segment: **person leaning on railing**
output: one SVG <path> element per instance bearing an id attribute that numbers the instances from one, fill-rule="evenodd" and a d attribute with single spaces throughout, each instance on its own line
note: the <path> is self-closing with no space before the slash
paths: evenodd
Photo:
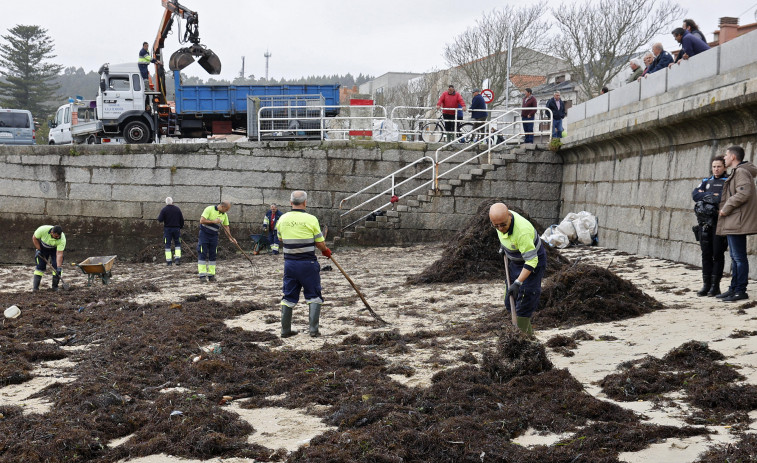
<path id="1" fill-rule="evenodd" d="M 474 121 L 473 124 L 473 130 L 477 130 L 486 123 L 487 115 L 486 109 L 487 109 L 486 103 L 479 89 L 473 89 L 473 96 L 470 107 L 471 112 L 471 116 Z"/>
<path id="2" fill-rule="evenodd" d="M 466 109 L 466 105 L 461 95 L 456 93 L 454 85 L 448 85 L 448 91 L 442 93 L 437 103 L 437 109 L 442 109 L 442 116 L 445 121 L 445 131 L 447 135 L 447 141 L 452 141 L 453 135 L 457 135 L 457 108 L 460 107 L 464 112 Z"/>

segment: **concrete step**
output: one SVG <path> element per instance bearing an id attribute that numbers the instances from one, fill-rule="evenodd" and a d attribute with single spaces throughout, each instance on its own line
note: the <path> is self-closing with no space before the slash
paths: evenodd
<path id="1" fill-rule="evenodd" d="M 343 238 L 345 239 L 349 239 L 356 235 L 358 233 L 354 231 L 344 231 L 343 234 Z M 335 240 L 339 238 L 341 237 L 336 237 Z"/>
<path id="2" fill-rule="evenodd" d="M 468 181 L 472 180 L 473 177 L 474 176 L 469 173 L 463 173 L 465 174 L 460 174 L 458 177 L 458 179 L 464 181 Z"/>
<path id="3" fill-rule="evenodd" d="M 366 221 L 365 223 L 365 227 L 368 228 L 379 228 L 379 222 L 373 221 Z"/>
<path id="4" fill-rule="evenodd" d="M 485 171 L 492 171 L 496 169 L 496 166 L 492 164 L 483 164 L 482 166 L 481 164 L 481 169 Z"/>
<path id="5" fill-rule="evenodd" d="M 422 195 L 422 194 L 417 196 L 417 200 L 420 202 L 430 202 L 431 200 L 431 198 L 427 195 Z"/>
<path id="6" fill-rule="evenodd" d="M 416 207 L 420 206 L 420 202 L 416 200 L 408 200 L 406 203 L 408 207 Z"/>
<path id="7" fill-rule="evenodd" d="M 461 186 L 463 183 L 463 181 L 459 179 L 451 179 L 447 181 L 447 183 L 453 186 Z"/>
<path id="8" fill-rule="evenodd" d="M 391 218 L 392 217 L 399 217 L 399 212 L 390 210 L 386 212 L 386 216 Z"/>
<path id="9" fill-rule="evenodd" d="M 385 216 L 377 216 L 376 218 L 376 222 L 388 222 L 388 217 L 384 215 Z"/>
<path id="10" fill-rule="evenodd" d="M 445 183 L 439 185 L 439 188 L 443 195 L 444 193 L 445 192 L 450 192 L 453 190 L 453 186 L 449 184 Z"/>
<path id="11" fill-rule="evenodd" d="M 494 158 L 496 159 L 492 159 L 492 164 L 495 166 L 503 166 L 507 164 L 507 160 L 503 158 Z"/>
<path id="12" fill-rule="evenodd" d="M 471 169 L 468 173 L 474 176 L 479 176 L 484 174 L 484 170 L 480 168 L 475 168 L 477 169 Z"/>
<path id="13" fill-rule="evenodd" d="M 435 190 L 431 189 L 429 191 L 428 189 L 427 196 L 428 196 L 432 197 L 437 195 L 436 194 Z"/>
<path id="14" fill-rule="evenodd" d="M 397 212 L 405 212 L 409 211 L 409 207 L 406 205 L 397 205 L 396 208 Z"/>

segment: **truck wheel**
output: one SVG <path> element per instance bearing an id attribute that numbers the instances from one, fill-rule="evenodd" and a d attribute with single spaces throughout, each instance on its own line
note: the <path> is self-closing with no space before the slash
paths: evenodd
<path id="1" fill-rule="evenodd" d="M 55 145 L 55 142 L 52 140 L 51 140 L 47 143 L 50 145 Z"/>
<path id="2" fill-rule="evenodd" d="M 150 140 L 150 132 L 148 126 L 144 122 L 138 121 L 134 121 L 127 123 L 124 129 L 124 137 L 127 143 L 132 144 L 137 144 L 148 143 Z"/>
<path id="3" fill-rule="evenodd" d="M 88 144 L 96 144 L 97 142 L 96 137 L 93 135 L 89 135 L 91 136 L 87 137 L 86 142 Z"/>

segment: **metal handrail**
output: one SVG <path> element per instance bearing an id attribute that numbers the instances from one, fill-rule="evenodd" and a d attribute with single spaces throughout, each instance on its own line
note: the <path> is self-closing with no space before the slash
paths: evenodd
<path id="1" fill-rule="evenodd" d="M 352 106 L 354 105 L 304 105 L 302 106 L 265 106 L 258 109 L 257 114 L 257 129 L 258 141 L 261 141 L 263 133 L 290 132 L 288 131 L 312 133 L 319 132 L 321 140 L 326 140 L 325 133 L 330 131 L 339 133 L 342 132 L 348 133 L 355 129 L 350 127 L 342 128 L 325 127 L 325 122 L 361 120 L 369 120 L 372 128 L 373 119 L 387 119 L 387 111 L 385 107 L 380 105 Z M 261 129 L 261 122 L 271 122 L 272 127 L 274 122 L 280 122 L 282 121 L 319 121 L 319 128 L 302 128 L 300 127 L 292 129 Z M 326 116 L 326 111 L 330 109 L 338 109 L 340 113 L 343 108 L 366 110 L 372 110 L 379 109 L 384 113 L 377 116 L 374 114 L 363 116 Z M 273 115 L 269 117 L 263 117 L 261 112 L 266 111 L 273 113 L 273 110 L 287 110 L 302 111 L 319 110 L 318 116 L 310 116 L 274 117 Z"/>
<path id="2" fill-rule="evenodd" d="M 436 176 L 434 159 L 429 156 L 424 156 L 419 159 L 399 169 L 356 192 L 340 201 L 339 208 L 341 210 L 345 202 L 390 179 L 390 186 L 382 191 L 374 195 L 368 199 L 340 214 L 340 219 L 363 206 L 389 194 L 393 196 L 396 194 L 396 189 L 430 171 L 431 171 L 431 178 L 427 181 L 416 187 L 398 196 L 401 199 L 433 183 Z M 428 161 L 430 166 L 412 175 L 399 183 L 395 183 L 395 177 L 404 171 L 424 161 Z M 377 208 L 372 208 L 370 212 L 349 223 L 341 227 L 342 231 L 367 217 L 372 213 L 383 209 L 392 204 L 391 201 L 381 205 Z"/>

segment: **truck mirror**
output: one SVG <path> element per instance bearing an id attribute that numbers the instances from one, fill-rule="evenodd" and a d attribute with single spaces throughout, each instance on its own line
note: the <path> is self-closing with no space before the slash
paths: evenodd
<path id="1" fill-rule="evenodd" d="M 100 83 L 100 89 L 101 91 L 105 91 L 107 87 L 106 88 L 106 84 L 104 80 L 101 80 Z"/>

